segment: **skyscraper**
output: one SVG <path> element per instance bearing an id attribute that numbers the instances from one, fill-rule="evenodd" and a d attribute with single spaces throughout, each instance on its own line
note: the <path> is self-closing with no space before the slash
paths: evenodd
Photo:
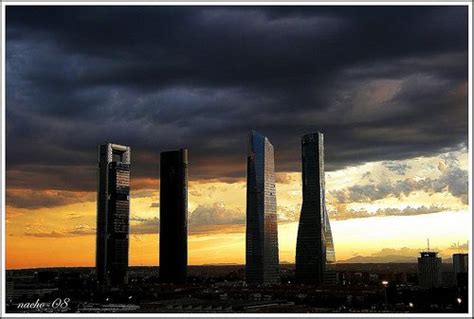
<path id="1" fill-rule="evenodd" d="M 248 284 L 272 284 L 279 283 L 279 266 L 278 243 L 277 217 L 276 210 L 276 195 L 274 165 L 274 151 L 273 146 L 267 138 L 252 130 L 249 141 L 249 148 L 247 162 L 247 199 L 246 218 L 247 222 L 246 229 L 246 280 Z"/>
<path id="2" fill-rule="evenodd" d="M 296 280 L 303 283 L 312 283 L 318 285 L 323 284 L 324 275 L 326 263 L 335 262 L 335 253 L 329 219 L 326 209 L 325 202 L 325 182 L 324 159 L 324 145 L 323 134 L 319 132 L 307 134 L 302 137 L 302 172 L 303 202 L 300 217 L 298 231 L 296 253 Z"/>
<path id="3" fill-rule="evenodd" d="M 462 273 L 467 273 L 468 271 L 468 254 L 462 253 L 452 254 L 453 264 L 453 270 L 455 274 Z"/>
<path id="4" fill-rule="evenodd" d="M 98 166 L 97 220 L 96 255 L 96 269 L 99 282 L 111 285 L 117 285 L 127 282 L 129 237 L 130 186 L 130 147 L 109 143 L 99 145 L 98 150 Z"/>
<path id="5" fill-rule="evenodd" d="M 464 253 L 458 253 L 452 255 L 453 263 L 453 273 L 455 281 L 456 286 L 461 287 L 468 287 L 468 254 Z"/>
<path id="6" fill-rule="evenodd" d="M 175 151 L 161 152 L 160 177 L 160 278 L 161 282 L 182 283 L 186 281 L 187 273 L 187 234 L 188 214 L 187 210 L 188 200 L 188 188 L 187 184 L 188 180 L 188 153 L 187 149 L 182 149 Z"/>
<path id="7" fill-rule="evenodd" d="M 437 252 L 424 251 L 420 253 L 420 257 L 418 259 L 418 276 L 419 286 L 425 288 L 429 288 L 440 287 L 442 283 L 442 259 L 437 256 Z"/>

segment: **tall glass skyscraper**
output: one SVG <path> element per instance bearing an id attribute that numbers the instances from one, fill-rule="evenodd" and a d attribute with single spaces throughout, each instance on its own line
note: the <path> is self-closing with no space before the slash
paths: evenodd
<path id="1" fill-rule="evenodd" d="M 130 188 L 130 147 L 116 144 L 107 143 L 99 145 L 98 150 L 98 181 L 97 204 L 97 226 L 96 249 L 96 269 L 99 282 L 111 285 L 118 285 L 127 282 L 129 237 Z"/>
<path id="2" fill-rule="evenodd" d="M 324 159 L 324 140 L 322 132 L 305 134 L 302 138 L 302 172 L 303 202 L 300 216 L 297 240 L 296 255 L 296 278 L 298 282 L 322 285 L 323 281 L 326 263 L 335 262 L 335 253 L 329 219 L 326 209 L 325 202 L 325 182 Z"/>
<path id="3" fill-rule="evenodd" d="M 247 222 L 246 227 L 246 280 L 248 284 L 274 284 L 279 283 L 279 270 L 278 237 L 276 205 L 276 195 L 274 165 L 274 151 L 273 146 L 267 138 L 252 130 L 249 141 L 249 148 L 247 162 L 247 205 L 246 218 Z"/>
<path id="4" fill-rule="evenodd" d="M 163 282 L 176 283 L 182 283 L 186 281 L 187 273 L 187 246 L 188 206 L 188 153 L 187 149 L 182 149 L 175 151 L 161 152 L 160 175 L 160 239 L 159 243 L 160 247 L 160 280 Z"/>

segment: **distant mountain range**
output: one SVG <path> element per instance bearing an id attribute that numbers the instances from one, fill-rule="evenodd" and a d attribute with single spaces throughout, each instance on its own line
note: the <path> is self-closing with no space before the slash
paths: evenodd
<path id="1" fill-rule="evenodd" d="M 391 255 L 387 255 L 389 256 L 355 256 L 351 258 L 344 260 L 339 260 L 336 262 L 341 263 L 410 263 L 417 262 L 417 258 L 413 256 Z"/>
<path id="2" fill-rule="evenodd" d="M 241 265 L 237 263 L 233 263 L 229 262 L 231 263 L 210 263 L 199 265 L 195 265 L 198 266 L 220 266 L 237 265 Z M 190 266 L 192 266 L 191 264 Z"/>
<path id="3" fill-rule="evenodd" d="M 337 263 L 417 263 L 417 256 L 393 255 L 387 255 L 385 256 L 355 256 L 351 258 L 344 260 L 338 260 Z M 443 263 L 452 263 L 452 258 L 447 258 L 442 260 Z"/>

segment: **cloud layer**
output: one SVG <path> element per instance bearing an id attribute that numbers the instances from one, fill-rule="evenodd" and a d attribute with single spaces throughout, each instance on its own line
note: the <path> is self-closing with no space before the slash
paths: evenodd
<path id="1" fill-rule="evenodd" d="M 46 7 L 9 6 L 6 13 L 6 53 L 7 187 L 20 188 L 94 191 L 96 186 L 96 145 L 107 140 L 132 146 L 133 178 L 152 181 L 158 179 L 160 151 L 184 147 L 190 149 L 190 179 L 233 179 L 245 177 L 246 134 L 253 128 L 269 136 L 276 149 L 276 169 L 281 172 L 299 171 L 300 136 L 308 131 L 321 130 L 325 132 L 327 169 L 331 170 L 376 160 L 396 160 L 457 149 L 467 144 L 467 9 L 462 7 L 156 7 Z M 465 186 L 449 184 L 451 194 L 463 194 Z M 463 178 L 463 172 L 452 172 L 447 178 Z"/>
<path id="2" fill-rule="evenodd" d="M 435 178 L 414 176 L 405 176 L 405 170 L 410 166 L 405 163 L 382 163 L 388 170 L 393 171 L 405 178 L 397 180 L 389 180 L 389 179 L 373 181 L 367 184 L 356 184 L 344 189 L 334 190 L 329 192 L 332 197 L 336 199 L 337 203 L 347 204 L 355 202 L 362 203 L 368 203 L 386 198 L 392 196 L 399 198 L 408 196 L 414 192 L 425 192 L 431 194 L 435 193 L 448 192 L 453 196 L 459 198 L 462 203 L 468 205 L 468 171 L 459 166 L 459 160 L 455 157 L 444 154 L 441 159 L 438 165 L 439 176 Z M 369 171 L 367 177 L 371 176 Z"/>

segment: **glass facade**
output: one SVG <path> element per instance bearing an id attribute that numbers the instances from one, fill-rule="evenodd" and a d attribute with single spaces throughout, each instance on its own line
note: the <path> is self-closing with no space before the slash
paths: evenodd
<path id="1" fill-rule="evenodd" d="M 295 262 L 296 262 L 296 280 L 303 283 L 310 283 L 322 286 L 326 263 L 335 262 L 335 253 L 329 219 L 325 205 L 324 138 L 321 132 L 305 134 L 302 138 L 302 172 L 303 202 L 299 222 Z"/>
<path id="2" fill-rule="evenodd" d="M 274 151 L 273 146 L 268 139 L 257 132 L 253 131 L 250 135 L 248 156 L 247 161 L 247 194 L 246 257 L 246 280 L 248 284 L 274 284 L 280 282 L 279 273 L 278 236 L 276 206 L 276 195 L 274 165 Z"/>
<path id="3" fill-rule="evenodd" d="M 127 282 L 129 237 L 130 188 L 130 147 L 108 143 L 99 145 L 98 165 L 99 163 L 98 178 L 97 213 L 96 263 L 97 278 L 99 282 L 111 285 L 118 285 Z"/>

